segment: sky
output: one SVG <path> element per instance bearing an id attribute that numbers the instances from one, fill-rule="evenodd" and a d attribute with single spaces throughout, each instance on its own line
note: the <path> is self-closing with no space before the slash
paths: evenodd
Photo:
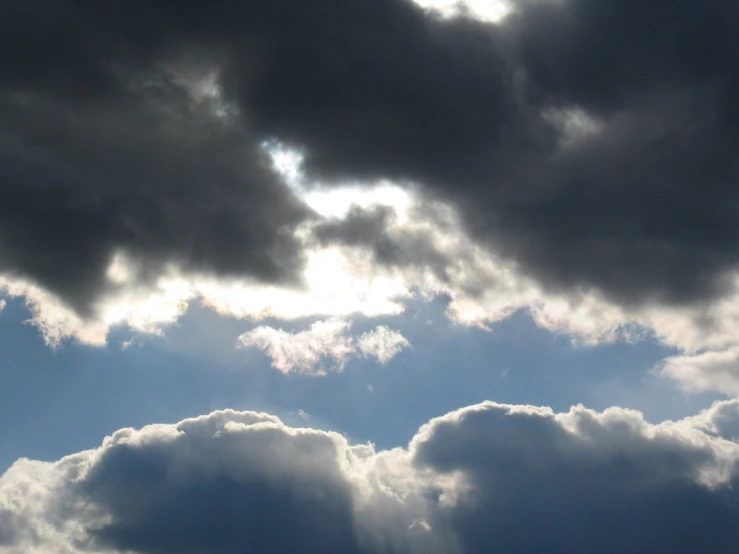
<path id="1" fill-rule="evenodd" d="M 674 4 L 665 0 L 363 0 L 211 2 L 8 0 L 0 11 L 0 184 L 0 554 L 119 554 L 340 553 L 373 554 L 584 553 L 729 553 L 739 538 L 739 198 L 739 69 L 739 4 L 726 0 Z"/>

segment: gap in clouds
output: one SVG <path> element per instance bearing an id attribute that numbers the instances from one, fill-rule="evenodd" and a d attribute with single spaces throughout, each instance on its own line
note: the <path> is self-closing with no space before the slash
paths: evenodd
<path id="1" fill-rule="evenodd" d="M 155 421 L 170 422 L 219 409 L 259 410 L 275 414 L 292 425 L 335 430 L 358 442 L 374 441 L 380 449 L 404 445 L 421 424 L 434 416 L 490 398 L 503 402 L 553 406 L 560 411 L 580 402 L 599 410 L 614 405 L 640 409 L 651 422 L 693 414 L 716 397 L 712 395 L 686 396 L 670 383 L 647 373 L 656 362 L 673 352 L 650 340 L 575 348 L 566 336 L 553 334 L 536 326 L 524 311 L 493 326 L 490 332 L 450 324 L 444 315 L 446 302 L 411 302 L 403 316 L 353 319 L 353 331 L 359 335 L 383 324 L 402 333 L 414 346 L 382 366 L 369 359 L 358 358 L 349 362 L 343 372 L 317 377 L 279 374 L 261 352 L 235 349 L 236 337 L 259 324 L 278 325 L 291 332 L 306 328 L 315 318 L 286 323 L 270 319 L 257 323 L 220 315 L 194 303 L 162 337 L 143 337 L 121 328 L 113 331 L 108 346 L 99 349 L 67 342 L 54 351 L 45 347 L 34 326 L 20 324 L 30 315 L 19 300 L 11 300 L 0 316 L 0 357 L 3 361 L 0 384 L 0 469 L 22 456 L 48 460 L 97 445 L 100 437 L 125 426 L 139 427 Z"/>

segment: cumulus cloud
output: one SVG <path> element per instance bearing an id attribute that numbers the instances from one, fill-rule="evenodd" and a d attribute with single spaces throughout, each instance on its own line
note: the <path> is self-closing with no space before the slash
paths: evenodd
<path id="1" fill-rule="evenodd" d="M 410 445 L 416 465 L 460 478 L 453 507 L 438 507 L 452 522 L 464 552 L 498 551 L 550 552 L 555 551 L 580 552 L 730 552 L 737 533 L 734 526 L 739 516 L 735 493 L 738 444 L 704 432 L 688 421 L 647 425 L 640 413 L 613 407 L 600 414 L 579 406 L 558 415 L 550 410 L 528 406 L 500 406 L 487 403 L 444 416 L 422 428 Z"/>
<path id="2" fill-rule="evenodd" d="M 704 432 L 736 442 L 739 442 L 739 400 L 735 399 L 728 401 L 715 402 L 710 408 L 691 418 L 684 420 Z"/>
<path id="3" fill-rule="evenodd" d="M 391 329 L 386 326 L 379 326 L 372 331 L 363 334 L 358 340 L 358 349 L 366 356 L 371 356 L 376 358 L 383 364 L 387 363 L 397 355 L 404 349 L 410 347 L 410 342 L 400 333 Z"/>
<path id="4" fill-rule="evenodd" d="M 330 320 L 314 322 L 307 330 L 292 333 L 266 326 L 260 326 L 241 335 L 237 340 L 237 348 L 257 348 L 263 351 L 271 358 L 273 367 L 286 374 L 293 372 L 317 375 L 325 375 L 327 370 L 341 370 L 359 349 L 366 356 L 376 357 L 383 364 L 388 362 L 404 348 L 410 345 L 409 341 L 398 332 L 390 329 L 386 326 L 379 326 L 372 331 L 365 333 L 356 341 L 347 334 L 351 326 L 350 322 L 335 318 Z"/>
<path id="5" fill-rule="evenodd" d="M 225 411 L 171 425 L 154 425 L 139 430 L 123 429 L 106 438 L 101 447 L 50 464 L 20 460 L 0 478 L 3 531 L 0 552 L 134 552 L 138 553 L 325 552 L 384 552 L 384 547 L 374 541 L 393 538 L 392 526 L 381 512 L 362 516 L 378 502 L 395 506 L 398 517 L 405 518 L 399 501 L 382 490 L 372 477 L 375 453 L 370 445 L 350 446 L 342 435 L 309 429 L 289 428 L 270 415 Z M 389 525 L 387 537 L 373 537 L 364 525 L 371 519 L 377 526 Z M 407 527 L 413 521 L 402 519 L 399 525 Z"/>
<path id="6" fill-rule="evenodd" d="M 251 276 L 266 282 L 291 281 L 302 259 L 290 232 L 309 212 L 276 177 L 259 145 L 245 137 L 235 112 L 226 118 L 218 117 L 219 96 L 200 96 L 198 88 L 210 73 L 188 64 L 184 68 L 175 60 L 161 60 L 154 66 L 128 67 L 112 53 L 133 45 L 111 44 L 96 47 L 89 43 L 74 55 L 64 47 L 77 36 L 84 44 L 96 33 L 94 22 L 85 22 L 85 15 L 69 1 L 53 5 L 42 2 L 46 6 L 6 8 L 3 34 L 23 51 L 24 35 L 39 45 L 39 56 L 54 54 L 43 46 L 47 32 L 58 37 L 58 59 L 35 60 L 32 56 L 20 71 L 10 60 L 2 68 L 10 74 L 1 91 L 0 108 L 5 123 L 0 158 L 2 162 L 0 271 L 23 278 L 54 293 L 81 317 L 94 315 L 94 301 L 120 284 L 107 271 L 116 253 L 122 252 L 136 260 L 139 270 L 134 278 L 143 284 L 158 276 L 169 263 L 214 274 Z M 66 64 L 67 70 L 52 78 L 57 63 Z"/>
<path id="7" fill-rule="evenodd" d="M 651 425 L 639 413 L 614 407 L 599 414 L 579 406 L 560 414 L 548 408 L 482 403 L 442 416 L 422 426 L 407 448 L 378 452 L 370 445 L 352 445 L 338 433 L 287 427 L 278 418 L 262 413 L 223 411 L 169 425 L 152 425 L 139 430 L 123 429 L 106 438 L 100 447 L 49 463 L 19 460 L 0 479 L 0 552 L 132 553 L 292 552 L 441 553 L 533 552 L 732 552 L 738 537 L 739 504 L 736 495 L 739 443 L 734 441 L 738 401 L 728 401 L 687 420 Z"/>

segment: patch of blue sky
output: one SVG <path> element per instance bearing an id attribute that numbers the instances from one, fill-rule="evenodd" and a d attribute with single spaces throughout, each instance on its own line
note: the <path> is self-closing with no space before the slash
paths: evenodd
<path id="1" fill-rule="evenodd" d="M 599 411 L 613 405 L 642 410 L 649 421 L 680 418 L 697 412 L 716 398 L 711 395 L 685 395 L 670 382 L 649 372 L 660 360 L 676 352 L 649 338 L 633 344 L 621 342 L 591 346 L 574 346 L 567 336 L 554 334 L 536 326 L 526 312 L 520 312 L 485 331 L 453 324 L 444 316 L 444 300 L 429 302 L 413 301 L 401 316 L 353 319 L 351 335 L 356 336 L 383 323 L 401 332 L 413 344 L 385 365 L 360 357 L 353 358 L 342 371 L 320 377 L 282 374 L 271 367 L 269 358 L 256 349 L 235 349 L 237 336 L 258 325 L 269 325 L 291 331 L 303 330 L 320 317 L 289 322 L 268 320 L 256 322 L 225 317 L 194 303 L 176 324 L 165 329 L 164 337 L 133 335 L 126 329 L 114 329 L 106 347 L 98 348 L 67 342 L 56 349 L 46 348 L 36 328 L 21 323 L 30 317 L 22 302 L 10 299 L 0 318 L 0 472 L 20 457 L 48 460 L 98 445 L 102 437 L 122 427 L 139 427 L 155 422 L 171 422 L 225 408 L 268 411 L 289 423 L 339 431 L 355 442 L 373 442 L 382 449 L 406 444 L 421 424 L 449 411 L 488 399 L 504 403 L 547 405 L 560 412 L 579 402 Z"/>

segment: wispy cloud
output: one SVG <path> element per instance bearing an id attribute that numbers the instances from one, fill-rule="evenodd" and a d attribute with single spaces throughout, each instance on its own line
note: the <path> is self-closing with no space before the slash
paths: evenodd
<path id="1" fill-rule="evenodd" d="M 267 326 L 260 326 L 241 335 L 237 340 L 237 348 L 258 348 L 271 358 L 273 367 L 283 373 L 299 373 L 315 375 L 324 375 L 329 371 L 338 371 L 343 369 L 349 360 L 359 352 L 378 359 L 383 364 L 387 363 L 403 349 L 409 347 L 411 343 L 400 333 L 382 325 L 364 334 L 357 340 L 349 335 L 351 322 L 337 318 L 314 322 L 308 329 L 297 332 L 290 332 Z"/>
<path id="2" fill-rule="evenodd" d="M 403 350 L 410 347 L 410 342 L 400 332 L 393 330 L 386 326 L 379 326 L 372 331 L 363 334 L 358 340 L 357 344 L 359 349 L 365 356 L 374 357 L 382 364 L 386 364 Z"/>

